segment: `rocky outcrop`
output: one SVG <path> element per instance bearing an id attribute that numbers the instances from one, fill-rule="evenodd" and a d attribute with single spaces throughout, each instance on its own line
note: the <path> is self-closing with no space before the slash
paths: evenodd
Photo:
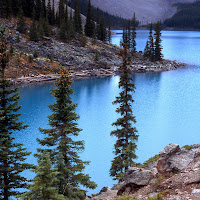
<path id="1" fill-rule="evenodd" d="M 178 199 L 182 200 L 189 199 L 193 199 L 195 200 L 200 199 L 200 145 L 185 146 L 181 148 L 177 144 L 169 143 L 159 154 L 158 161 L 152 161 L 155 163 L 153 165 L 149 164 L 146 168 L 131 167 L 127 172 L 124 177 L 122 182 L 114 185 L 112 189 L 109 188 L 105 193 L 103 189 L 100 195 L 104 195 L 104 200 L 114 198 L 113 196 L 111 197 L 108 191 L 115 191 L 116 195 L 121 195 L 124 193 L 138 199 L 146 199 L 149 197 L 162 196 L 162 199 Z M 94 198 L 98 200 L 98 196 Z"/>

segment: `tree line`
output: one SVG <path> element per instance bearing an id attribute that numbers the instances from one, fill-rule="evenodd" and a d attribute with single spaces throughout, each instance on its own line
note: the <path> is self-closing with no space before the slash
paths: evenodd
<path id="1" fill-rule="evenodd" d="M 166 19 L 163 23 L 163 25 L 167 27 L 190 29 L 192 28 L 195 29 L 200 29 L 200 2 L 198 1 L 191 3 L 178 3 L 173 5 L 176 7 L 177 7 L 178 12 L 171 17 L 172 18 Z"/>
<path id="2" fill-rule="evenodd" d="M 18 17 L 17 30 L 21 33 L 26 33 L 28 27 L 26 23 L 25 17 L 31 18 L 32 22 L 30 26 L 29 36 L 31 41 L 37 41 L 45 36 L 56 35 L 63 40 L 69 40 L 78 36 L 83 36 L 83 35 L 104 41 L 110 42 L 111 36 L 111 31 L 110 33 L 111 26 L 109 22 L 107 29 L 104 16 L 104 13 L 98 9 L 93 9 L 90 0 L 88 1 L 87 10 L 84 14 L 86 15 L 86 23 L 84 28 L 82 22 L 80 0 L 74 0 L 72 5 L 74 9 L 68 6 L 68 0 L 59 0 L 58 7 L 55 11 L 55 2 L 51 3 L 51 0 L 45 1 L 47 0 L 32 0 L 28 1 L 24 0 L 2 0 L 0 3 L 0 17 L 7 18 L 11 16 Z M 58 29 L 57 33 L 52 29 L 55 25 Z"/>
<path id="3" fill-rule="evenodd" d="M 150 27 L 148 39 L 145 46 L 143 56 L 153 62 L 161 60 L 163 55 L 162 54 L 162 48 L 161 41 L 162 43 L 161 36 L 161 28 L 159 20 L 154 26 L 155 28 L 153 34 L 153 25 L 151 22 Z M 123 33 L 122 40 L 119 42 L 122 44 L 127 44 L 127 48 L 130 50 L 131 50 L 133 56 L 136 52 L 136 20 L 135 13 L 132 19 L 133 20 L 129 20 L 128 24 L 124 25 L 123 28 Z"/>

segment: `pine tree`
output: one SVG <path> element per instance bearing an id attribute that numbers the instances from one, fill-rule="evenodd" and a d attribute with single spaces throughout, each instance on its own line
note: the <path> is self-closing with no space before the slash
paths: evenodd
<path id="1" fill-rule="evenodd" d="M 154 61 L 155 59 L 155 52 L 154 45 L 153 30 L 152 24 L 151 22 L 150 27 L 149 36 L 146 44 L 144 52 L 144 56 L 150 59 L 150 61 Z"/>
<path id="2" fill-rule="evenodd" d="M 34 19 L 38 21 L 39 21 L 40 16 L 41 18 L 42 9 L 42 5 L 41 0 L 35 0 L 34 12 L 33 10 L 34 13 L 33 16 L 34 14 Z"/>
<path id="3" fill-rule="evenodd" d="M 106 29 L 104 17 L 101 17 L 99 28 L 100 28 L 100 35 L 99 39 L 103 41 L 106 41 Z"/>
<path id="4" fill-rule="evenodd" d="M 52 11 L 51 0 L 48 0 L 47 9 L 47 15 L 48 21 L 50 25 L 53 25 L 52 15 Z"/>
<path id="5" fill-rule="evenodd" d="M 54 0 L 53 0 L 52 13 L 52 25 L 55 25 L 55 20 L 56 22 L 55 17 L 55 5 Z"/>
<path id="6" fill-rule="evenodd" d="M 128 47 L 130 50 L 131 44 L 131 20 L 128 20 L 127 33 L 127 41 Z"/>
<path id="7" fill-rule="evenodd" d="M 57 80 L 55 84 L 57 88 L 51 91 L 52 95 L 56 98 L 56 102 L 52 105 L 49 106 L 53 114 L 48 117 L 49 121 L 50 129 L 41 129 L 40 127 L 40 132 L 44 134 L 45 138 L 41 140 L 38 139 L 39 143 L 45 147 L 51 154 L 52 163 L 54 163 L 58 170 L 59 174 L 57 177 L 58 181 L 57 187 L 59 190 L 59 194 L 63 194 L 70 199 L 84 199 L 84 191 L 80 189 L 81 185 L 92 189 L 96 187 L 95 183 L 91 181 L 89 175 L 86 175 L 82 172 L 87 164 L 90 163 L 81 160 L 78 154 L 79 152 L 84 150 L 84 145 L 83 141 L 77 141 L 73 139 L 78 136 L 80 131 L 82 130 L 78 128 L 77 121 L 79 117 L 75 112 L 77 104 L 73 104 L 71 99 L 71 95 L 73 91 L 71 87 L 72 82 L 67 71 L 63 68 L 61 68 L 61 77 Z M 40 151 L 43 152 L 42 148 Z"/>
<path id="8" fill-rule="evenodd" d="M 155 35 L 154 33 L 155 39 L 155 61 L 161 60 L 162 59 L 162 55 L 161 50 L 162 50 L 161 41 L 162 43 L 161 36 L 161 29 L 159 21 L 158 21 L 156 25 L 155 26 Z"/>
<path id="9" fill-rule="evenodd" d="M 89 0 L 88 1 L 87 15 L 86 18 L 85 31 L 85 35 L 89 37 L 93 37 L 94 33 L 95 26 L 92 18 L 92 14 L 91 1 Z"/>
<path id="10" fill-rule="evenodd" d="M 5 70 L 9 61 L 9 53 L 5 39 L 4 34 L 6 30 L 0 27 L 0 199 L 8 200 L 10 197 L 15 196 L 21 193 L 19 190 L 21 188 L 27 188 L 27 179 L 22 176 L 21 172 L 30 168 L 31 166 L 25 162 L 26 158 L 30 153 L 26 152 L 26 148 L 22 148 L 22 144 L 15 143 L 12 134 L 14 131 L 18 131 L 18 132 L 27 127 L 27 126 L 22 124 L 24 123 L 18 121 L 21 114 L 18 113 L 21 107 L 17 104 L 20 97 L 17 92 L 19 88 L 11 88 L 10 81 L 5 78 Z"/>
<path id="11" fill-rule="evenodd" d="M 107 39 L 108 43 L 111 43 L 112 39 L 111 34 L 111 25 L 109 20 L 109 24 L 107 34 Z"/>
<path id="12" fill-rule="evenodd" d="M 21 196 L 22 199 L 43 200 L 66 200 L 68 199 L 63 196 L 64 195 L 58 194 L 58 190 L 56 187 L 57 182 L 58 182 L 57 178 L 58 174 L 57 169 L 52 169 L 51 160 L 50 162 L 50 157 L 49 153 L 46 152 L 46 153 L 38 155 L 37 154 L 38 160 L 38 165 L 33 171 L 36 175 L 33 180 L 33 184 L 30 185 L 29 190 L 31 190 L 22 195 Z"/>
<path id="13" fill-rule="evenodd" d="M 80 7 L 80 2 L 81 1 L 77 0 L 75 2 L 75 9 L 74 20 L 75 32 L 80 33 L 82 33 L 82 24 L 81 20 Z"/>
<path id="14" fill-rule="evenodd" d="M 21 9 L 20 8 L 19 14 L 19 18 L 17 24 L 17 31 L 21 32 L 19 33 L 24 33 L 25 34 L 27 29 L 26 22 L 23 14 L 23 10 Z"/>
<path id="15" fill-rule="evenodd" d="M 110 176 L 112 176 L 114 180 L 118 180 L 121 181 L 125 172 L 127 171 L 128 167 L 131 167 L 135 165 L 135 163 L 133 160 L 137 158 L 135 151 L 137 147 L 136 142 L 138 140 L 138 136 L 136 128 L 132 127 L 132 123 L 136 123 L 135 115 L 133 116 L 132 108 L 132 104 L 134 101 L 132 98 L 132 92 L 135 92 L 135 86 L 132 82 L 131 71 L 128 65 L 130 65 L 130 58 L 128 55 L 128 48 L 127 44 L 123 44 L 124 49 L 122 53 L 121 52 L 123 59 L 123 63 L 120 67 L 121 76 L 120 74 L 119 88 L 121 89 L 120 94 L 112 104 L 119 104 L 119 107 L 115 111 L 121 115 L 112 125 L 116 127 L 117 129 L 111 132 L 111 136 L 116 136 L 117 140 L 114 146 L 115 150 L 114 151 L 115 156 L 112 162 L 112 165 L 110 171 Z"/>
<path id="16" fill-rule="evenodd" d="M 64 2 L 65 1 L 61 0 L 59 2 L 59 17 L 58 22 L 59 23 L 58 26 L 59 24 L 59 28 L 65 18 Z"/>
<path id="17" fill-rule="evenodd" d="M 133 54 L 134 53 L 136 52 L 136 21 L 135 12 L 131 22 L 131 29 L 130 44 L 130 48 Z"/>
<path id="18" fill-rule="evenodd" d="M 29 37 L 31 41 L 33 41 L 37 42 L 39 39 L 39 35 L 36 24 L 35 20 L 33 20 L 31 25 L 30 28 Z"/>
<path id="19" fill-rule="evenodd" d="M 0 0 L 0 17 L 4 18 L 8 18 L 10 16 L 11 12 L 11 1 L 9 0 Z"/>

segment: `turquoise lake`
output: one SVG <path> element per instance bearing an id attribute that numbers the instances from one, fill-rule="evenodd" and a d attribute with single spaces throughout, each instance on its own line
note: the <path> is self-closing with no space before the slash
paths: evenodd
<path id="1" fill-rule="evenodd" d="M 200 42 L 200 32 L 196 31 L 162 31 L 162 41 L 164 58 L 186 63 L 186 66 L 177 70 L 158 73 L 136 74 L 132 75 L 136 86 L 136 91 L 133 95 L 134 102 L 133 107 L 133 112 L 137 119 L 136 127 L 139 133 L 138 148 L 137 153 L 138 157 L 137 162 L 142 162 L 156 154 L 168 144 L 172 142 L 180 145 L 200 143 Z M 115 112 L 116 106 L 112 105 L 112 102 L 119 93 L 118 84 L 119 76 L 110 76 L 112 77 L 96 78 L 81 80 L 76 80 L 73 85 L 74 93 L 72 97 L 73 101 L 78 103 L 77 112 L 80 116 L 79 125 L 83 130 L 80 134 L 79 140 L 85 140 L 85 150 L 81 155 L 82 159 L 91 161 L 85 172 L 90 174 L 92 180 L 98 184 L 98 188 L 93 191 L 89 191 L 88 194 L 97 193 L 104 186 L 112 186 L 114 182 L 109 175 L 109 170 L 111 165 L 111 161 L 114 156 L 112 152 L 115 138 L 110 136 L 110 132 L 114 129 L 111 125 L 118 117 Z M 17 141 L 23 143 L 26 148 L 34 154 L 38 145 L 35 139 L 43 137 L 38 130 L 38 127 L 47 128 L 48 124 L 47 116 L 51 114 L 48 105 L 54 103 L 54 98 L 50 95 L 49 90 L 54 87 L 52 83 L 44 83 L 46 84 L 32 85 L 19 88 L 21 96 L 20 103 L 22 106 L 21 113 L 23 113 L 21 118 L 25 123 L 31 125 L 24 132 L 14 134 Z M 137 51 L 143 51 L 148 35 L 148 31 L 142 30 L 137 30 Z M 119 45 L 121 34 L 112 35 L 112 43 Z M 28 162 L 36 163 L 36 159 L 32 156 L 28 158 Z M 28 178 L 34 175 L 27 172 Z"/>

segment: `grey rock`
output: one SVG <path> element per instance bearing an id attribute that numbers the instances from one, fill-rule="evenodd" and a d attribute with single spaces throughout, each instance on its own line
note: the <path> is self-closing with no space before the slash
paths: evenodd
<path id="1" fill-rule="evenodd" d="M 194 194 L 195 193 L 200 193 L 200 189 L 193 189 L 192 193 Z"/>
<path id="2" fill-rule="evenodd" d="M 164 156 L 168 155 L 168 156 L 173 154 L 180 150 L 180 148 L 178 144 L 171 143 L 169 144 L 161 151 L 160 150 L 159 156 L 162 157 L 160 156 Z"/>
<path id="3" fill-rule="evenodd" d="M 135 167 L 131 167 L 127 172 L 124 177 L 123 182 L 121 182 L 119 187 L 118 194 L 119 195 L 123 194 L 125 192 L 127 194 L 131 193 L 136 191 L 142 187 L 148 185 L 151 179 L 154 177 L 153 174 L 151 170 L 147 170 Z"/>

